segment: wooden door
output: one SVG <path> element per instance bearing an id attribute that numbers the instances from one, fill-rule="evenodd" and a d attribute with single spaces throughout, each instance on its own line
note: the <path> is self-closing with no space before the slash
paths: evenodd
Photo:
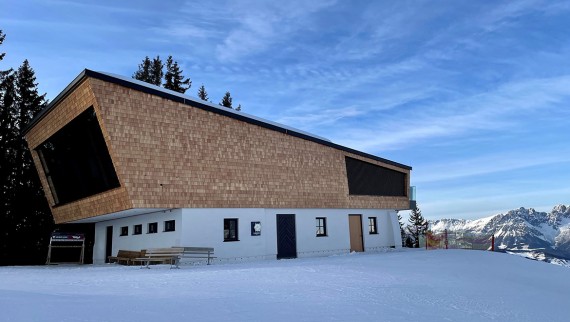
<path id="1" fill-rule="evenodd" d="M 361 215 L 349 215 L 349 221 L 350 243 L 350 247 L 351 251 L 364 252 L 363 242 L 362 223 L 362 219 Z"/>
<path id="2" fill-rule="evenodd" d="M 288 258 L 297 258 L 296 245 L 296 238 L 295 215 L 293 214 L 276 214 L 277 234 L 277 259 Z"/>

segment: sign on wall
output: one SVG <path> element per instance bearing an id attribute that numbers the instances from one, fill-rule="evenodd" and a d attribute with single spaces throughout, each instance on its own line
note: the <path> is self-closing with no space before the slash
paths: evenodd
<path id="1" fill-rule="evenodd" d="M 251 222 L 251 236 L 260 236 L 261 232 L 261 223 L 258 221 L 254 222 Z"/>

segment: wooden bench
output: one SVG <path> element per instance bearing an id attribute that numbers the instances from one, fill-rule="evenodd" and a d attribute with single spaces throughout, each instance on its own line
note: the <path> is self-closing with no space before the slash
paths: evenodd
<path id="1" fill-rule="evenodd" d="M 184 249 L 183 247 L 174 247 L 170 248 L 158 248 L 148 249 L 144 250 L 144 255 L 138 258 L 132 259 L 133 262 L 140 262 L 142 267 L 150 268 L 149 266 L 151 262 L 165 263 L 169 263 L 171 268 L 175 267 L 178 268 L 179 258 L 183 255 Z"/>
<path id="2" fill-rule="evenodd" d="M 208 247 L 180 247 L 183 248 L 183 253 L 178 259 L 178 261 L 176 265 L 178 268 L 178 262 L 179 262 L 181 258 L 202 258 L 207 259 L 207 265 L 210 265 L 211 260 L 217 258 L 214 256 L 214 248 Z"/>
<path id="3" fill-rule="evenodd" d="M 207 259 L 207 265 L 210 265 L 211 260 L 217 257 L 213 256 L 214 252 L 214 248 L 206 247 L 173 247 L 169 248 L 157 248 L 144 250 L 144 255 L 130 260 L 133 262 L 140 262 L 142 267 L 149 268 L 150 263 L 166 263 L 170 264 L 170 268 L 179 268 L 180 259 L 185 258 L 202 258 Z"/>
<path id="4" fill-rule="evenodd" d="M 132 264 L 134 258 L 135 259 L 144 256 L 144 252 L 139 251 L 123 250 L 119 250 L 116 256 L 108 256 L 108 259 L 109 263 L 117 262 L 115 263 L 120 264 L 123 262 L 126 266 Z"/>

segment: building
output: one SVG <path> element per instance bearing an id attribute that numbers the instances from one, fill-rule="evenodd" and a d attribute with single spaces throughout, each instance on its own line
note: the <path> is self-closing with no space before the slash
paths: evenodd
<path id="1" fill-rule="evenodd" d="M 338 145 L 320 137 L 132 79 L 84 69 L 25 129 L 25 135 L 56 223 L 95 223 L 93 259 L 97 264 L 120 249 L 135 250 L 158 247 L 183 246 L 214 247 L 219 261 L 284 258 L 335 254 L 351 251 L 372 251 L 401 245 L 397 211 L 410 208 L 410 175 L 411 167 Z"/>

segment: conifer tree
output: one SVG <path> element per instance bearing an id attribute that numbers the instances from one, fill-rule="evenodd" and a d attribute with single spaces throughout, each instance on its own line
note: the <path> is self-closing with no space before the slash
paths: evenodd
<path id="1" fill-rule="evenodd" d="M 46 253 L 49 236 L 54 223 L 36 170 L 34 166 L 30 151 L 21 132 L 30 122 L 34 116 L 40 112 L 46 105 L 45 94 L 40 95 L 38 91 L 35 73 L 26 59 L 16 72 L 15 85 L 17 97 L 17 107 L 15 123 L 18 130 L 15 147 L 16 162 L 14 166 L 15 171 L 12 183 L 15 197 L 12 204 L 14 216 L 15 229 L 13 238 L 18 244 L 14 247 L 21 258 L 15 255 L 14 259 L 21 263 L 25 263 L 30 260 L 24 257 L 36 254 L 35 258 L 43 258 Z"/>
<path id="2" fill-rule="evenodd" d="M 29 123 L 35 114 L 45 107 L 45 95 L 38 95 L 35 73 L 26 59 L 16 72 L 11 70 L 1 73 L 0 82 L 0 121 L 2 129 L 0 144 L 1 157 L 0 172 L 0 227 L 0 264 L 38 264 L 45 257 L 49 235 L 53 226 L 53 221 L 36 170 L 33 165 L 31 154 L 21 132 Z M 4 40 L 4 36 L 0 32 L 0 40 Z"/>
<path id="3" fill-rule="evenodd" d="M 0 30 L 0 44 L 1 46 L 5 39 L 5 33 L 4 35 L 3 30 Z M 5 53 L 0 53 L 0 61 L 2 61 L 5 55 Z"/>
<path id="4" fill-rule="evenodd" d="M 416 204 L 416 208 L 411 211 L 409 220 L 409 226 L 408 224 L 407 229 L 413 241 L 414 248 L 419 248 L 419 238 L 421 234 L 423 234 L 426 228 L 426 220 L 424 219 L 418 206 Z"/>
<path id="5" fill-rule="evenodd" d="M 143 60 L 141 64 L 139 64 L 138 69 L 133 75 L 132 78 L 145 82 L 150 83 L 152 83 L 151 72 L 151 67 L 152 63 L 148 56 L 146 56 Z"/>
<path id="6" fill-rule="evenodd" d="M 205 101 L 208 101 L 208 95 L 203 84 L 202 84 L 199 89 L 197 94 L 199 98 Z"/>
<path id="7" fill-rule="evenodd" d="M 12 91 L 14 83 L 12 79 L 6 79 L 9 77 L 13 77 L 13 69 L 4 70 L 0 69 L 0 141 L 3 145 L 7 143 L 8 138 L 9 140 L 8 134 L 10 130 L 11 122 L 10 123 L 11 118 L 9 112 L 12 105 L 13 98 L 15 94 L 9 95 L 14 92 Z M 7 168 L 2 164 L 5 160 L 5 156 L 4 154 L 6 150 L 3 147 L 0 153 L 1 158 L 0 161 L 0 173 L 2 174 L 0 178 L 5 178 L 2 171 Z M 1 29 L 0 32 L 0 46 L 4 41 L 5 35 Z M 0 63 L 6 55 L 0 52 Z"/>
<path id="8" fill-rule="evenodd" d="M 227 91 L 224 96 L 222 100 L 219 104 L 220 105 L 228 108 L 232 108 L 232 99 L 231 95 L 229 91 Z"/>
<path id="9" fill-rule="evenodd" d="M 12 121 L 14 113 L 14 108 L 16 97 L 14 84 L 15 84 L 14 74 L 12 69 L 4 70 L 0 70 L 0 223 L 0 265 L 4 263 L 8 263 L 8 259 L 11 255 L 8 241 L 14 226 L 11 219 L 13 217 L 10 210 L 14 192 L 11 188 L 11 180 L 14 161 L 13 152 L 13 148 L 15 137 L 15 132 Z M 0 46 L 5 38 L 5 34 L 0 29 Z M 4 57 L 6 53 L 0 53 L 0 62 Z"/>
<path id="10" fill-rule="evenodd" d="M 402 217 L 400 213 L 398 213 L 397 216 L 400 229 L 401 236 L 402 246 L 404 246 L 406 237 L 406 233 L 404 229 L 404 225 L 402 221 L 403 220 Z"/>
<path id="11" fill-rule="evenodd" d="M 172 56 L 167 57 L 166 67 L 165 80 L 164 88 L 172 90 L 181 93 L 183 93 L 191 87 L 191 82 L 189 78 L 184 79 L 182 72 L 183 72 L 176 61 L 173 61 Z"/>
<path id="12" fill-rule="evenodd" d="M 157 56 L 157 57 L 153 59 L 151 64 L 150 67 L 150 81 L 149 83 L 159 86 L 161 86 L 164 73 L 163 70 L 164 65 L 162 61 L 158 55 Z"/>
<path id="13" fill-rule="evenodd" d="M 151 60 L 147 55 L 139 65 L 137 70 L 132 77 L 138 80 L 159 86 L 163 85 L 164 88 L 179 92 L 184 94 L 190 87 L 191 89 L 192 82 L 189 78 L 185 78 L 182 74 L 183 72 L 178 64 L 170 54 L 166 61 L 166 65 L 162 63 L 162 61 L 158 55 Z M 233 108 L 232 103 L 232 98 L 229 91 L 226 92 L 219 105 L 224 106 L 229 108 Z M 212 103 L 209 98 L 203 83 L 198 90 L 197 94 L 200 99 Z M 241 104 L 240 103 L 236 109 L 238 111 L 242 110 Z M 166 72 L 162 71 L 165 66 L 166 68 Z M 163 82 L 163 75 L 164 77 L 164 85 Z"/>

